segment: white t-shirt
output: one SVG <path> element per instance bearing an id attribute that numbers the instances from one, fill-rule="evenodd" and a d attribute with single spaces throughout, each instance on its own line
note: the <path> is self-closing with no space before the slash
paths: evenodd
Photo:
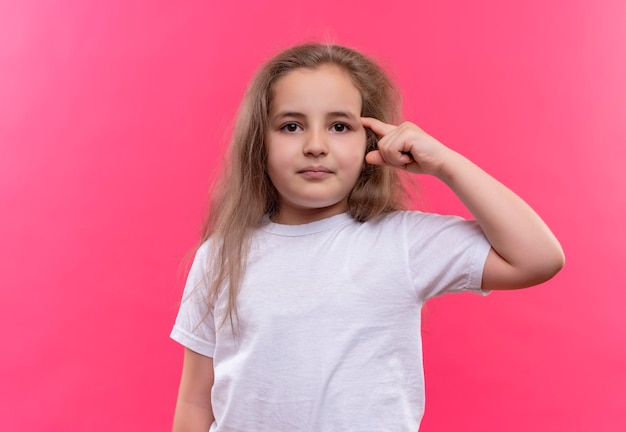
<path id="1" fill-rule="evenodd" d="M 292 226 L 269 223 L 255 232 L 247 267 L 238 300 L 239 321 L 235 337 L 228 319 L 223 326 L 227 295 L 222 293 L 206 319 L 206 271 L 208 242 L 199 248 L 188 278 L 183 299 L 171 337 L 190 349 L 214 359 L 214 383 L 212 401 L 215 420 L 210 431 L 248 432 L 255 431 L 417 431 L 424 411 L 424 386 L 420 322 L 422 305 L 430 297 L 449 292 L 480 291 L 482 272 L 490 246 L 476 223 L 455 217 L 416 212 L 397 212 L 360 224 L 345 213 L 308 224 Z"/>

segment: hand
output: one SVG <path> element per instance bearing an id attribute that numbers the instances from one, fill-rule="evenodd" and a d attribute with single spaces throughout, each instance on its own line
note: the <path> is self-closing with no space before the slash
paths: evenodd
<path id="1" fill-rule="evenodd" d="M 365 159 L 367 163 L 378 165 L 386 165 L 404 169 L 413 173 L 426 174 L 437 176 L 441 175 L 444 158 L 449 149 L 413 123 L 405 122 L 397 126 L 385 123 L 374 118 L 365 117 L 361 118 L 363 126 L 370 129 L 379 136 L 378 149 L 368 153 Z"/>

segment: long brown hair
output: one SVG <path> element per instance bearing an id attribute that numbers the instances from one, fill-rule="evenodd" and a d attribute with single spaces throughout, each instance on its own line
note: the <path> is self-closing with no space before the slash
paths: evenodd
<path id="1" fill-rule="evenodd" d="M 237 317 L 237 296 L 246 266 L 251 234 L 262 222 L 266 216 L 272 217 L 278 210 L 278 193 L 266 173 L 267 155 L 265 139 L 268 128 L 270 107 L 276 82 L 292 71 L 300 68 L 315 69 L 323 65 L 335 65 L 347 72 L 362 97 L 362 116 L 373 117 L 390 124 L 400 120 L 400 97 L 393 83 L 375 62 L 355 50 L 337 45 L 306 44 L 292 47 L 274 57 L 259 70 L 249 87 L 240 107 L 237 120 L 222 174 L 213 192 L 208 215 L 203 230 L 202 242 L 211 238 L 207 278 L 209 285 L 208 300 L 210 305 L 214 304 L 221 288 L 228 286 L 228 302 L 227 315 L 233 324 L 233 315 Z M 348 199 L 348 211 L 355 220 L 364 222 L 376 216 L 404 208 L 404 191 L 396 170 L 388 167 L 364 164 L 360 176 Z M 376 148 L 377 136 L 367 129 L 366 153 Z"/>

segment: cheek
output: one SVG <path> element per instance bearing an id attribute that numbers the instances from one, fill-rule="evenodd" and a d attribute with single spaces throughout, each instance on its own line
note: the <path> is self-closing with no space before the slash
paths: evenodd
<path id="1" fill-rule="evenodd" d="M 289 151 L 289 147 L 283 145 L 279 140 L 273 139 L 272 141 L 268 140 L 266 145 L 267 157 L 267 168 L 268 172 L 275 172 L 285 165 L 290 158 Z"/>
<path id="2" fill-rule="evenodd" d="M 266 170 L 272 181 L 284 171 L 284 162 L 279 156 L 281 155 L 278 153 L 268 152 L 268 156 Z"/>
<path id="3" fill-rule="evenodd" d="M 366 150 L 366 146 L 365 137 L 363 133 L 363 137 L 355 140 L 342 148 L 341 149 L 341 157 L 345 168 L 359 173 L 362 169 L 364 161 Z"/>

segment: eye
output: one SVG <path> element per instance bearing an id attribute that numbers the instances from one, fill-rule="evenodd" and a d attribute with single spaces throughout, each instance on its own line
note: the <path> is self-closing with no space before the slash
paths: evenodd
<path id="1" fill-rule="evenodd" d="M 335 132 L 340 132 L 338 133 L 345 132 L 346 132 L 351 129 L 350 128 L 349 125 L 348 125 L 344 123 L 336 123 L 332 125 L 331 129 Z"/>
<path id="2" fill-rule="evenodd" d="M 283 131 L 288 132 L 297 132 L 301 130 L 301 127 L 296 123 L 287 123 L 280 127 L 280 129 Z"/>

